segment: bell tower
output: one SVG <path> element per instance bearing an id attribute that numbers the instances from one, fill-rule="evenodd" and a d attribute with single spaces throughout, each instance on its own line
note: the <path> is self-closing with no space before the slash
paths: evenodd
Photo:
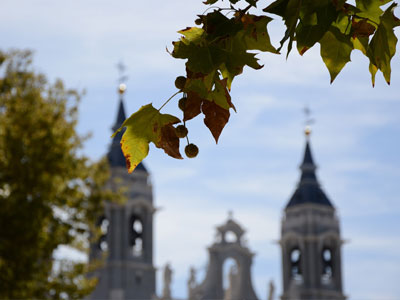
<path id="1" fill-rule="evenodd" d="M 153 299 L 155 294 L 155 269 L 153 265 L 153 216 L 155 209 L 153 205 L 152 186 L 150 182 L 149 174 L 143 163 L 139 164 L 132 174 L 127 173 L 125 159 L 120 147 L 122 131 L 113 138 L 107 156 L 110 166 L 111 176 L 108 184 L 113 191 L 122 190 L 127 199 L 123 204 L 113 203 L 106 203 L 104 214 L 98 221 L 102 234 L 99 241 L 91 246 L 90 260 L 97 259 L 106 256 L 103 266 L 96 271 L 94 275 L 100 279 L 89 299 Z M 126 87 L 122 82 L 119 87 L 119 105 L 116 122 L 113 127 L 113 132 L 121 126 L 126 117 L 123 101 L 123 97 Z"/>
<path id="2" fill-rule="evenodd" d="M 313 160 L 310 144 L 310 129 L 306 128 L 306 143 L 303 161 L 300 167 L 301 173 L 300 180 L 284 211 L 282 222 L 280 245 L 282 252 L 283 289 L 282 300 L 299 299 L 330 299 L 341 300 L 346 298 L 343 293 L 341 263 L 341 247 L 343 243 L 340 234 L 339 221 L 334 207 L 322 189 L 316 177 L 316 166 Z"/>
<path id="3" fill-rule="evenodd" d="M 212 299 L 235 300 L 245 299 L 248 300 L 258 300 L 252 285 L 251 269 L 254 253 L 245 245 L 243 236 L 246 232 L 241 226 L 232 219 L 231 213 L 227 222 L 217 228 L 217 240 L 208 248 L 209 256 L 209 261 L 205 278 L 202 283 L 196 284 L 194 280 L 194 271 L 192 271 L 191 279 L 189 282 L 189 300 L 207 300 Z M 229 286 L 225 291 L 223 285 L 223 266 L 225 261 L 231 258 L 236 262 L 236 266 L 230 269 L 229 274 Z"/>

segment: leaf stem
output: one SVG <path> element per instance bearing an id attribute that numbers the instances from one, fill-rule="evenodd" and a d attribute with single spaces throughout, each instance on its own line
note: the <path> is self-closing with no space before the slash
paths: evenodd
<path id="1" fill-rule="evenodd" d="M 169 99 L 164 102 L 164 104 L 157 110 L 159 111 L 174 97 L 182 91 L 177 91 L 179 92 L 174 93 Z"/>
<path id="2" fill-rule="evenodd" d="M 250 3 L 247 7 L 242 10 L 239 10 L 240 13 L 238 19 L 241 19 L 246 13 L 253 5 L 251 4 Z"/>
<path id="3" fill-rule="evenodd" d="M 209 10 L 215 8 L 213 9 L 218 9 L 219 11 L 226 10 L 235 10 L 231 8 L 223 8 L 216 6 L 211 6 L 207 8 L 202 14 L 203 15 Z"/>
<path id="4" fill-rule="evenodd" d="M 188 133 L 186 136 L 187 144 L 189 145 Z M 183 124 L 186 128 L 186 122 L 184 119 Z"/>
<path id="5" fill-rule="evenodd" d="M 353 17 L 354 17 L 365 20 L 369 21 L 373 23 L 378 26 L 379 26 L 379 23 L 376 22 L 366 17 L 359 16 L 356 14 L 355 13 Z"/>

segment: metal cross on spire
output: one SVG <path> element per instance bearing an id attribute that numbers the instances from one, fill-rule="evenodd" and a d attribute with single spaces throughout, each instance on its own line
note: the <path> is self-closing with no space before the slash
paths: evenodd
<path id="1" fill-rule="evenodd" d="M 305 118 L 305 135 L 308 137 L 311 133 L 311 124 L 312 124 L 316 121 L 312 118 L 311 117 L 311 111 L 308 106 L 305 106 L 304 110 Z"/>
<path id="2" fill-rule="evenodd" d="M 126 85 L 125 83 L 129 76 L 125 75 L 126 67 L 121 60 L 117 65 L 119 75 L 118 79 L 119 87 L 119 92 L 121 96 L 124 93 L 126 89 Z"/>

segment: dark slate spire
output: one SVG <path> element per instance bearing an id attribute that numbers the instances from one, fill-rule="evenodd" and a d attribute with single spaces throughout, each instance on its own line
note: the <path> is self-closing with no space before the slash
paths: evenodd
<path id="1" fill-rule="evenodd" d="M 333 207 L 330 201 L 321 188 L 318 181 L 315 173 L 316 167 L 313 160 L 310 146 L 309 137 L 309 132 L 306 132 L 307 138 L 303 161 L 300 167 L 301 173 L 300 181 L 295 191 L 288 204 L 287 203 L 287 208 L 297 205 L 308 203 L 323 205 Z"/>
<path id="2" fill-rule="evenodd" d="M 121 96 L 120 101 L 117 116 L 116 122 L 115 123 L 112 129 L 114 132 L 119 128 L 121 127 L 126 118 L 126 116 L 123 101 L 122 97 Z"/>
<path id="3" fill-rule="evenodd" d="M 120 142 L 123 134 L 125 130 L 125 128 L 114 137 L 110 146 L 109 151 L 107 155 L 108 160 L 111 167 L 126 167 L 126 161 L 121 149 Z M 119 93 L 120 91 L 120 99 L 118 111 L 116 121 L 112 128 L 113 132 L 114 132 L 121 127 L 126 118 L 122 95 L 125 89 L 122 90 L 120 85 Z M 144 163 L 140 163 L 135 170 L 147 171 L 143 164 Z"/>

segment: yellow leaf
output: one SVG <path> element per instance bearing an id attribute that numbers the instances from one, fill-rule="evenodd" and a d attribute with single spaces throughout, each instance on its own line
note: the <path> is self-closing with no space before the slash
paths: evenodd
<path id="1" fill-rule="evenodd" d="M 171 134 L 171 129 L 172 125 L 181 121 L 174 116 L 167 114 L 162 114 L 150 104 L 147 105 L 143 106 L 135 113 L 131 115 L 113 135 L 114 136 L 126 126 L 126 130 L 121 138 L 121 148 L 126 159 L 128 171 L 130 174 L 142 160 L 148 155 L 150 142 L 154 143 L 156 147 L 164 149 L 165 152 L 172 157 L 182 159 L 182 158 L 179 152 L 179 138 L 175 135 Z"/>

